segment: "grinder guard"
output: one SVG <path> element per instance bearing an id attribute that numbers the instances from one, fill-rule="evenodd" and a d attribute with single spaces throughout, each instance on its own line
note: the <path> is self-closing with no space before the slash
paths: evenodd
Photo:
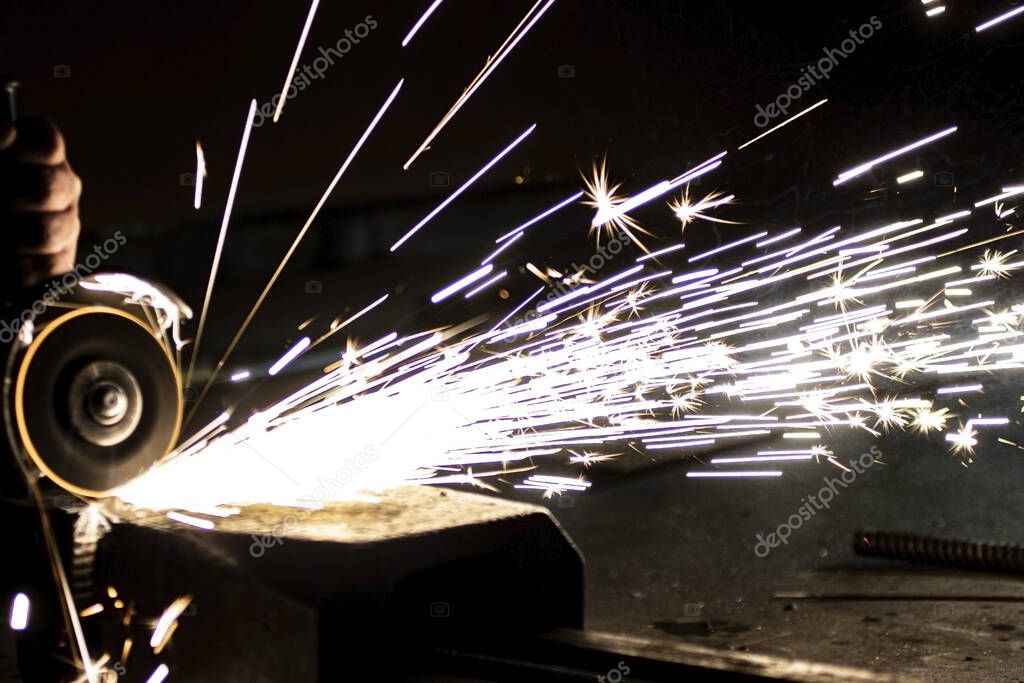
<path id="1" fill-rule="evenodd" d="M 6 350 L 3 383 L 3 415 L 10 455 L 1 471 L 0 489 L 6 497 L 23 497 L 25 477 L 45 476 L 67 492 L 86 498 L 101 497 L 150 469 L 177 445 L 183 414 L 181 380 L 174 352 L 181 345 L 180 324 L 192 314 L 186 305 L 165 288 L 124 273 L 102 273 L 80 278 L 70 294 L 48 304 L 42 312 L 29 306 L 19 321 L 19 330 Z"/>

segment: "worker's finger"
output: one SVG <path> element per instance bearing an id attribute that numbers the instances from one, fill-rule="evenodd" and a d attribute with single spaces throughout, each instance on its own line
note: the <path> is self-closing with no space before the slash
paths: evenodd
<path id="1" fill-rule="evenodd" d="M 0 123 L 0 152 L 2 152 L 10 147 L 14 142 L 16 138 L 16 129 L 12 123 Z"/>
<path id="2" fill-rule="evenodd" d="M 13 167 L 4 175 L 0 192 L 7 208 L 14 212 L 47 212 L 62 211 L 73 205 L 79 198 L 82 188 L 81 181 L 66 162 L 53 166 L 44 166 L 21 164 Z"/>
<path id="3" fill-rule="evenodd" d="M 12 243 L 17 253 L 24 255 L 55 255 L 76 244 L 80 230 L 80 223 L 76 206 L 70 206 L 62 211 L 25 213 L 14 214 L 2 242 Z"/>
<path id="4" fill-rule="evenodd" d="M 33 287 L 54 278 L 73 271 L 76 250 L 74 244 L 54 254 L 36 255 L 28 255 L 20 257 L 20 263 L 22 278 L 22 284 L 27 287 Z"/>
<path id="5" fill-rule="evenodd" d="M 63 137 L 58 129 L 48 119 L 37 117 L 20 118 L 16 123 L 16 134 L 15 139 L 5 153 L 13 163 L 22 163 L 46 165 L 57 165 L 65 160 L 65 146 Z"/>

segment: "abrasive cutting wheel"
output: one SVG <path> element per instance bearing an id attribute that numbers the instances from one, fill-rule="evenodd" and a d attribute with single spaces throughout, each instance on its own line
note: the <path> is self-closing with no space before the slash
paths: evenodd
<path id="1" fill-rule="evenodd" d="M 104 274 L 81 280 L 72 296 L 27 319 L 11 347 L 4 379 L 4 415 L 11 448 L 27 472 L 37 471 L 70 493 L 84 497 L 101 497 L 145 472 L 171 451 L 178 441 L 183 415 L 181 378 L 172 351 L 180 320 L 192 314 L 175 296 L 153 284 L 122 274 Z"/>

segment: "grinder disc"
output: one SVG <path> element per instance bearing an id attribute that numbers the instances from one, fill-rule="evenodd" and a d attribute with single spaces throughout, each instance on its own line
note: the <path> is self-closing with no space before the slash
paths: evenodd
<path id="1" fill-rule="evenodd" d="M 13 407 L 16 428 L 27 457 L 47 476 L 68 491 L 87 497 L 100 497 L 145 472 L 168 453 L 177 442 L 183 414 L 179 370 L 162 342 L 144 322 L 121 310 L 103 306 L 88 306 L 63 314 L 47 324 L 27 346 L 15 378 Z"/>

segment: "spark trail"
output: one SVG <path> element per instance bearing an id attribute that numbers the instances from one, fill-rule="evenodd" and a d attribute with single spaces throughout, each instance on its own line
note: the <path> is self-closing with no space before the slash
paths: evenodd
<path id="1" fill-rule="evenodd" d="M 961 219 L 926 220 L 923 216 L 906 218 L 851 233 L 842 227 L 792 229 L 770 233 L 731 226 L 740 237 L 713 251 L 693 254 L 679 247 L 561 295 L 538 298 L 540 289 L 497 326 L 487 329 L 479 323 L 388 338 L 349 350 L 325 375 L 228 432 L 221 426 L 119 493 L 122 499 L 141 506 L 191 511 L 254 503 L 309 506 L 312 492 L 333 481 L 331 498 L 344 498 L 406 483 L 457 483 L 486 486 L 481 466 L 492 476 L 510 468 L 557 467 L 559 472 L 631 450 L 658 455 L 683 454 L 777 436 L 805 449 L 785 452 L 838 463 L 829 440 L 846 429 L 877 435 L 896 429 L 912 429 L 922 437 L 944 441 L 967 462 L 986 430 L 995 439 L 1005 420 L 997 416 L 971 418 L 955 400 L 994 371 L 1024 368 L 1023 302 L 998 285 L 1024 266 L 988 240 L 973 244 Z M 805 464 L 811 458 L 764 454 L 772 469 L 758 468 L 759 456 L 721 459 L 693 476 L 762 476 Z M 523 484 L 551 496 L 577 489 L 535 472 Z M 981 229 L 997 216 L 978 212 L 969 225 Z M 1011 231 L 996 238 L 1015 245 L 1020 235 Z"/>

